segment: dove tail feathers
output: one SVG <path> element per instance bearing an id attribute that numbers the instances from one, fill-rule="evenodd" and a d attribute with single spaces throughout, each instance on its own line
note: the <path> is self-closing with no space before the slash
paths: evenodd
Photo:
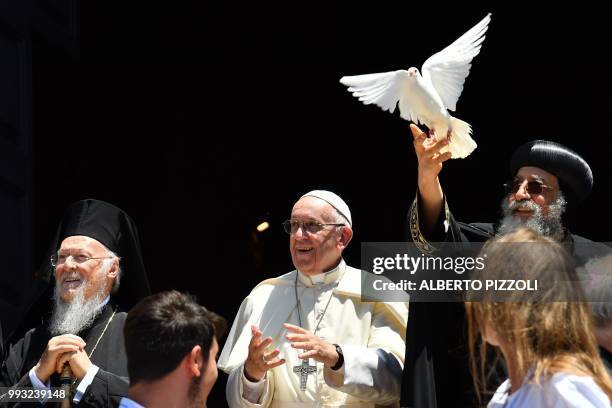
<path id="1" fill-rule="evenodd" d="M 468 123 L 454 117 L 451 117 L 451 140 L 449 146 L 449 150 L 452 154 L 452 158 L 464 158 L 471 154 L 477 146 L 476 142 L 472 139 L 471 134 L 472 130 L 470 125 Z"/>

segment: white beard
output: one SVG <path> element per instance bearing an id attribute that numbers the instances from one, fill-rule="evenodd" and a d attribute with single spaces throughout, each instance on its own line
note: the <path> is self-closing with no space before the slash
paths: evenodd
<path id="1" fill-rule="evenodd" d="M 566 200 L 560 191 L 559 195 L 555 202 L 548 207 L 548 215 L 544 216 L 542 212 L 542 208 L 531 200 L 515 201 L 510 203 L 507 196 L 503 199 L 502 206 L 503 217 L 500 222 L 499 233 L 503 235 L 522 227 L 527 227 L 544 236 L 557 240 L 561 240 L 564 236 L 564 230 L 561 217 L 565 210 L 566 204 Z M 524 221 L 513 213 L 519 207 L 525 207 L 533 211 L 531 217 Z"/>
<path id="2" fill-rule="evenodd" d="M 60 290 L 61 284 L 56 284 L 54 295 L 55 306 L 52 315 L 49 327 L 50 333 L 55 336 L 65 334 L 76 334 L 89 327 L 102 312 L 103 304 L 106 297 L 104 287 L 103 287 L 88 300 L 86 300 L 84 295 L 87 282 L 85 279 L 76 292 L 72 301 L 68 303 L 61 298 Z"/>

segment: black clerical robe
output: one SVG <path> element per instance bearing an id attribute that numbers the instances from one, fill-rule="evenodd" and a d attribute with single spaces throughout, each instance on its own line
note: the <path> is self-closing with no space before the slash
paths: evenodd
<path id="1" fill-rule="evenodd" d="M 435 303 L 411 302 L 406 336 L 407 342 L 402 389 L 401 407 L 417 408 L 456 407 L 476 407 L 477 400 L 471 375 L 469 369 L 469 350 L 468 350 L 465 312 L 463 303 Z M 484 242 L 496 235 L 496 225 L 491 223 L 464 223 L 456 221 L 451 212 L 445 199 L 437 222 L 431 234 L 426 237 L 422 234 L 419 223 L 420 213 L 418 193 L 409 211 L 408 218 L 411 239 L 421 252 L 428 254 L 435 252 L 435 242 Z M 590 259 L 610 253 L 610 247 L 567 232 L 561 243 L 573 256 L 578 267 Z M 504 367 L 498 364 L 488 387 L 494 391 L 505 378 Z M 490 396 L 485 394 L 482 400 L 487 401 Z"/>
<path id="2" fill-rule="evenodd" d="M 123 329 L 126 313 L 116 312 L 103 335 L 101 335 L 116 307 L 109 303 L 104 308 L 102 312 L 91 327 L 78 334 L 86 343 L 85 351 L 89 354 L 100 337 L 99 343 L 90 358 L 93 364 L 97 365 L 99 369 L 93 380 L 81 398 L 78 407 L 117 407 L 122 396 L 126 396 L 129 384 L 128 379 L 126 354 L 124 346 Z M 0 372 L 2 385 L 7 386 L 32 387 L 29 374 L 30 369 L 36 365 L 52 336 L 47 329 L 47 322 L 43 322 L 39 327 L 34 328 L 27 332 L 23 338 L 9 348 Z M 60 387 L 59 374 L 54 374 L 51 378 L 51 387 Z M 29 406 L 20 404 L 14 406 Z"/>

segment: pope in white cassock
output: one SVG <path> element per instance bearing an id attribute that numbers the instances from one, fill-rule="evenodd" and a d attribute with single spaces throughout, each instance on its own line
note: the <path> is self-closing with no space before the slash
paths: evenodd
<path id="1" fill-rule="evenodd" d="M 356 407 L 399 406 L 402 373 L 405 349 L 405 332 L 408 314 L 408 303 L 361 302 L 361 272 L 345 264 L 341 254 L 353 237 L 350 209 L 340 197 L 328 191 L 316 190 L 303 195 L 292 208 L 291 219 L 283 224 L 290 236 L 290 251 L 295 270 L 279 277 L 265 280 L 255 287 L 241 305 L 217 365 L 229 375 L 226 391 L 229 407 Z"/>

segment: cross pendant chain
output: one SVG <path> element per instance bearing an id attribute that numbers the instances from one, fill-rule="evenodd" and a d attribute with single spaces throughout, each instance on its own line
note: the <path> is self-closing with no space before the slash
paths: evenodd
<path id="1" fill-rule="evenodd" d="M 309 366 L 309 359 L 303 360 L 302 361 L 301 365 L 296 366 L 293 368 L 293 372 L 300 375 L 300 388 L 302 391 L 306 390 L 308 375 L 315 373 L 317 369 L 316 366 Z"/>
<path id="2" fill-rule="evenodd" d="M 309 359 L 304 359 L 301 364 L 293 367 L 293 372 L 300 376 L 300 388 L 302 391 L 306 391 L 308 375 L 313 374 L 317 371 L 317 366 L 309 366 Z M 294 287 L 299 327 L 302 327 L 302 323 L 300 309 L 300 302 L 297 290 L 298 282 L 298 273 L 296 270 Z M 314 328 L 313 334 L 316 335 L 318 329 L 329 306 L 334 293 L 332 290 L 325 307 L 321 315 L 316 323 L 315 330 Z"/>

